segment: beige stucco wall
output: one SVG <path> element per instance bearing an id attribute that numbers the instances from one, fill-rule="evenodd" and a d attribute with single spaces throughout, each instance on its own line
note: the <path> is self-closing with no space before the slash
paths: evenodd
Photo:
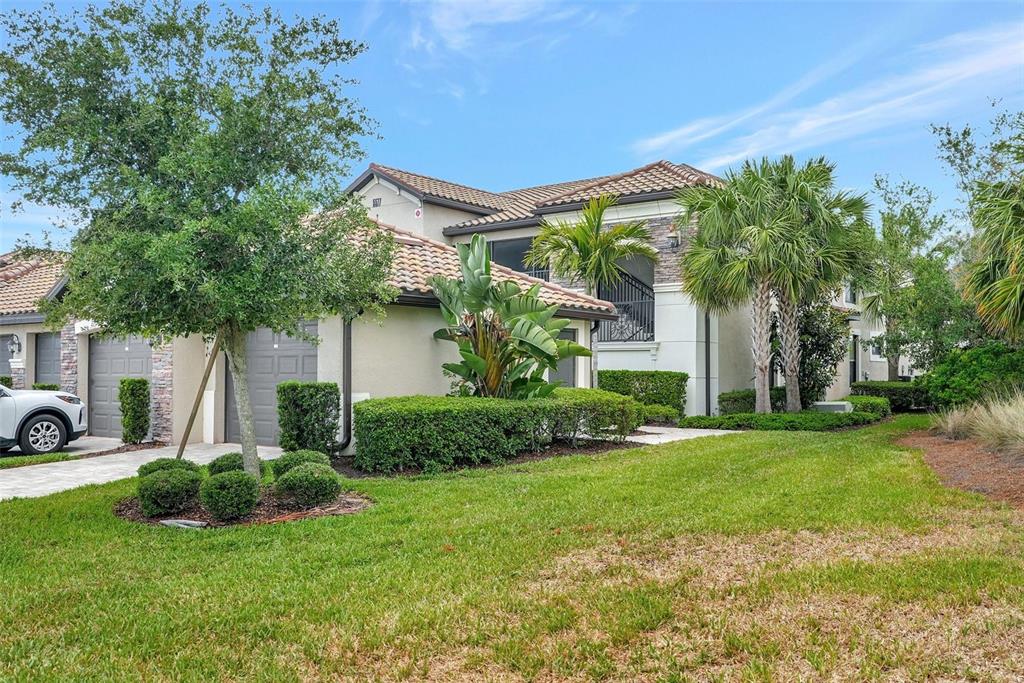
<path id="1" fill-rule="evenodd" d="M 172 369 L 172 438 L 174 443 L 180 443 L 204 372 L 207 359 L 206 345 L 200 334 L 176 338 L 172 341 L 173 362 Z M 189 444 L 203 441 L 205 414 L 201 406 L 188 439 Z"/>
<path id="2" fill-rule="evenodd" d="M 719 318 L 720 358 L 720 391 L 725 392 L 752 388 L 754 371 L 751 349 L 751 322 L 749 305 L 744 305 Z"/>
<path id="3" fill-rule="evenodd" d="M 447 242 L 442 231 L 444 227 L 475 218 L 478 214 L 420 201 L 413 195 L 388 182 L 374 179 L 358 192 L 370 216 L 378 221 L 440 241 Z M 373 199 L 380 199 L 380 206 L 373 207 Z"/>
<path id="4" fill-rule="evenodd" d="M 40 323 L 25 324 L 5 325 L 0 326 L 0 336 L 17 335 L 22 347 L 20 352 L 13 354 L 11 361 L 21 360 L 24 364 L 25 372 L 25 387 L 30 389 L 35 379 L 35 335 L 52 331 Z"/>

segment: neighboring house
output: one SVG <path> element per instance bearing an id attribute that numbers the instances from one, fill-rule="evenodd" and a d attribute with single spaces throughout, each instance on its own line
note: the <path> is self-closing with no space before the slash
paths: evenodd
<path id="1" fill-rule="evenodd" d="M 552 279 L 547 269 L 526 269 L 522 262 L 542 219 L 575 221 L 587 200 L 606 194 L 616 195 L 619 203 L 606 213 L 608 223 L 639 219 L 647 222 L 660 258 L 654 263 L 642 259 L 623 264 L 627 272 L 621 283 L 598 292 L 598 297 L 616 304 L 617 319 L 599 323 L 595 333 L 601 369 L 649 369 L 683 371 L 689 375 L 686 413 L 698 415 L 716 407 L 718 392 L 750 387 L 753 374 L 749 336 L 749 312 L 739 310 L 722 317 L 705 314 L 682 291 L 678 257 L 689 236 L 676 230 L 675 220 L 680 210 L 673 198 L 682 187 L 719 181 L 716 177 L 686 165 L 660 161 L 620 174 L 501 192 L 492 192 L 372 163 L 348 188 L 361 196 L 371 216 L 414 233 L 453 244 L 467 241 L 476 233 L 486 234 L 494 261 L 545 280 Z M 577 385 L 586 387 L 587 377 L 578 374 Z M 561 284 L 578 287 L 578 282 Z"/>
<path id="2" fill-rule="evenodd" d="M 54 297 L 62 285 L 63 273 L 60 262 L 50 261 L 38 256 L 27 259 L 15 258 L 13 253 L 0 255 L 0 376 L 11 376 L 14 388 L 30 388 L 33 383 L 47 383 L 73 386 L 74 378 L 62 376 L 62 358 L 61 333 L 51 331 L 43 325 L 43 317 L 37 310 L 38 300 Z"/>

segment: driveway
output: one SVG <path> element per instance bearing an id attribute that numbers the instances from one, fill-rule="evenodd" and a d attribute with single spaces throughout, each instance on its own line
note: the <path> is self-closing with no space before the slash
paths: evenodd
<path id="1" fill-rule="evenodd" d="M 77 456 L 81 456 L 93 453 L 115 449 L 121 447 L 123 444 L 119 438 L 114 438 L 94 436 L 84 436 L 67 444 L 60 452 L 71 454 Z M 10 456 L 23 455 L 19 447 L 15 447 L 4 456 Z"/>
<path id="2" fill-rule="evenodd" d="M 176 457 L 176 445 L 145 450 L 0 470 L 0 500 L 18 497 L 39 497 L 89 484 L 100 484 L 135 476 L 139 465 L 163 457 Z M 186 447 L 185 458 L 200 464 L 205 464 L 225 453 L 242 450 L 239 444 L 224 443 L 220 444 L 194 444 Z M 281 449 L 277 447 L 259 446 L 259 456 L 264 459 L 274 459 L 280 455 Z M 95 437 L 84 437 L 80 446 L 86 448 L 94 446 L 92 452 L 109 449 L 110 445 L 100 449 L 98 443 L 90 443 Z M 72 448 L 80 442 L 74 442 L 65 450 L 77 453 L 88 452 Z"/>

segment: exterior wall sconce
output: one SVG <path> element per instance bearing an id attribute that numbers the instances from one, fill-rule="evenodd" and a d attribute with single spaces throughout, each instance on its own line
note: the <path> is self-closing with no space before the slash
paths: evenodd
<path id="1" fill-rule="evenodd" d="M 20 353 L 22 349 L 22 345 L 19 337 L 15 333 L 11 338 L 8 343 L 8 349 L 12 355 L 16 355 Z"/>
<path id="2" fill-rule="evenodd" d="M 671 250 L 677 250 L 680 245 L 680 241 L 679 237 L 678 232 L 673 232 L 668 235 L 668 245 Z"/>

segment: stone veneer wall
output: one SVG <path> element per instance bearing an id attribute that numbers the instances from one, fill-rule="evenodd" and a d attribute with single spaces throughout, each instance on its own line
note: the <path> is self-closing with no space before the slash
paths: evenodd
<path id="1" fill-rule="evenodd" d="M 60 330 L 60 381 L 61 389 L 73 394 L 78 394 L 78 339 L 76 334 L 74 322 L 70 322 Z"/>
<path id="2" fill-rule="evenodd" d="M 151 432 L 154 440 L 170 443 L 173 438 L 173 342 L 168 342 L 161 345 L 154 345 L 152 349 L 151 364 L 151 384 L 150 388 L 151 404 Z"/>
<path id="3" fill-rule="evenodd" d="M 12 359 L 10 366 L 10 375 L 12 384 L 11 388 L 17 390 L 22 389 L 26 389 L 26 371 L 23 358 L 17 362 Z"/>

